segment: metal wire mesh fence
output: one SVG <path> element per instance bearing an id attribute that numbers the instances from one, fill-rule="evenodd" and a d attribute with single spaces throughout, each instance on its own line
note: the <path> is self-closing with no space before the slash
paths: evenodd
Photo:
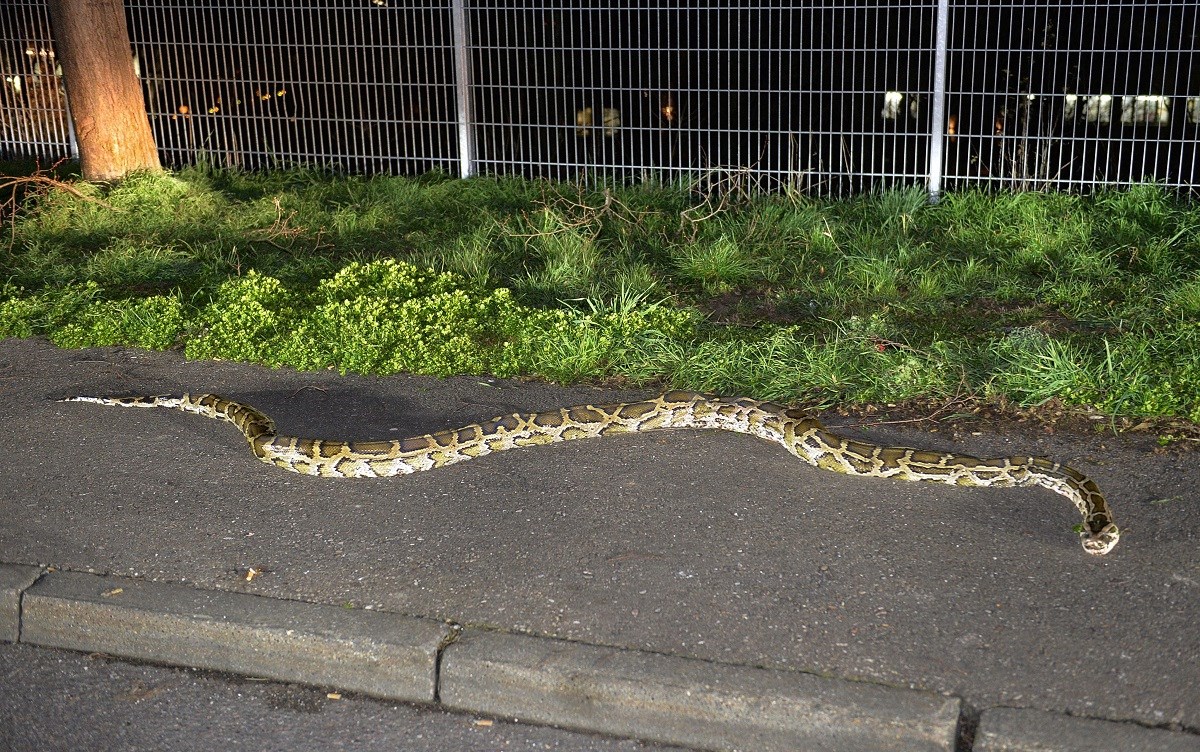
<path id="1" fill-rule="evenodd" d="M 747 177 L 767 185 L 787 183 L 824 190 L 858 189 L 879 179 L 920 179 L 928 156 L 928 135 L 908 119 L 884 120 L 878 113 L 884 89 L 898 89 L 927 102 L 932 68 L 934 8 L 929 4 L 885 4 L 807 3 L 802 6 L 762 3 L 726 6 L 719 10 L 632 5 L 604 6 L 588 2 L 550 4 L 485 0 L 474 4 L 470 16 L 479 167 L 484 170 L 511 170 L 564 177 L 592 174 L 670 178 L 683 175 L 725 179 Z"/>
<path id="2" fill-rule="evenodd" d="M 1148 2 L 1113 0 L 1106 2 L 1008 2 L 954 3 L 950 44 L 946 111 L 956 114 L 955 131 L 947 134 L 946 176 L 950 185 L 981 181 L 1017 188 L 1068 187 L 1155 179 L 1177 186 L 1197 185 L 1196 143 L 1200 136 L 1200 60 L 1197 54 L 1200 6 L 1195 0 Z"/>
<path id="3" fill-rule="evenodd" d="M 73 133 L 69 126 L 65 95 L 55 58 L 50 26 L 42 0 L 32 2 L 15 0 L 0 7 L 0 156 L 23 154 L 54 157 L 68 156 L 74 153 Z"/>
<path id="4" fill-rule="evenodd" d="M 447 9 L 444 4 L 347 2 L 305 3 L 132 0 L 126 3 L 131 37 L 145 86 L 147 106 L 165 161 L 178 165 L 201 156 L 215 164 L 254 168 L 290 163 L 332 165 L 358 172 L 417 172 L 454 167 L 457 122 L 452 37 Z"/>
<path id="5" fill-rule="evenodd" d="M 164 162 L 177 165 L 197 160 L 254 169 L 301 162 L 359 172 L 420 173 L 437 167 L 457 174 L 510 173 L 566 179 L 686 179 L 704 184 L 731 181 L 766 191 L 784 186 L 820 193 L 844 193 L 897 184 L 1031 188 L 1070 188 L 1153 179 L 1174 186 L 1195 186 L 1200 119 L 1199 4 L 1192 0 L 1008 0 L 1004 2 L 845 0 L 638 3 L 514 0 L 339 0 L 286 5 L 263 0 L 126 0 L 134 60 L 144 85 L 147 109 Z M 0 67 L 5 83 L 0 101 L 0 153 L 52 157 L 71 150 L 62 83 L 55 74 L 43 0 L 9 0 L 0 17 Z"/>

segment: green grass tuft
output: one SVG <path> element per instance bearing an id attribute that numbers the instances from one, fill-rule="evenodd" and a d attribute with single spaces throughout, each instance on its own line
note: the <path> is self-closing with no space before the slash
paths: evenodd
<path id="1" fill-rule="evenodd" d="M 930 206 L 919 189 L 888 191 L 835 202 L 797 196 L 698 196 L 689 187 L 663 184 L 578 186 L 512 179 L 349 177 L 310 169 L 251 174 L 200 166 L 172 175 L 138 174 L 111 188 L 75 183 L 84 198 L 41 187 L 23 192 L 0 256 L 0 336 L 44 336 L 64 346 L 123 344 L 273 365 L 364 372 L 536 374 L 565 382 L 613 378 L 823 405 L 973 395 L 1031 405 L 1051 400 L 1119 415 L 1158 415 L 1200 420 L 1200 210 L 1154 185 L 1082 195 L 965 192 Z"/>

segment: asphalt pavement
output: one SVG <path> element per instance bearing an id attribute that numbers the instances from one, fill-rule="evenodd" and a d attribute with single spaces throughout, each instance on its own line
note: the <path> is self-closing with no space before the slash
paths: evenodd
<path id="1" fill-rule="evenodd" d="M 268 752 L 449 752 L 493 752 L 497 750 L 554 750 L 569 752 L 684 752 L 683 748 L 596 735 L 443 710 L 435 706 L 393 702 L 311 686 L 265 681 L 187 668 L 172 668 L 113 659 L 107 656 L 0 643 L 0 681 L 8 690 L 0 707 L 0 747 L 7 752 L 83 752 L 90 750 L 209 752 L 216 750 Z"/>
<path id="2" fill-rule="evenodd" d="M 521 411 L 640 398 L 643 393 L 480 378 L 362 377 L 268 369 L 118 348 L 66 352 L 36 339 L 0 343 L 0 637 L 42 647 L 3 646 L 4 652 L 56 648 L 241 674 L 370 696 L 374 714 L 395 707 L 535 724 L 710 749 L 1200 749 L 1200 464 L 1193 453 L 1160 452 L 1102 431 L 1078 436 L 1011 428 L 838 425 L 838 431 L 861 439 L 988 456 L 1047 454 L 1096 478 L 1122 527 L 1122 542 L 1105 558 L 1086 555 L 1071 529 L 1079 517 L 1067 501 L 1041 489 L 972 489 L 847 477 L 810 468 L 776 447 L 750 437 L 714 432 L 658 432 L 513 451 L 414 476 L 374 480 L 328 480 L 289 474 L 255 460 L 234 427 L 174 411 L 129 410 L 53 400 L 69 395 L 219 393 L 262 408 L 288 433 L 328 438 L 398 438 Z M 37 691 L 1 672 L 0 718 Z"/>

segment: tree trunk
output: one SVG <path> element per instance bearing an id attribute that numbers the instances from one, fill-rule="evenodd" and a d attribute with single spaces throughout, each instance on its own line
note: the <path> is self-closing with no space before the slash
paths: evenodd
<path id="1" fill-rule="evenodd" d="M 123 0 L 49 0 L 48 4 L 56 46 L 56 58 L 62 66 L 70 110 L 78 140 L 83 177 L 88 180 L 104 181 L 119 179 L 131 171 L 161 169 L 146 113 L 141 87 L 134 71 Z"/>

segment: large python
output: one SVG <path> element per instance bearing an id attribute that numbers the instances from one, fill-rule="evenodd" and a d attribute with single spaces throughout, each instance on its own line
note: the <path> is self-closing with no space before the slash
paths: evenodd
<path id="1" fill-rule="evenodd" d="M 242 431 L 254 454 L 262 461 L 296 473 L 328 477 L 388 477 L 439 468 L 502 450 L 610 435 L 665 429 L 718 429 L 751 435 L 779 444 L 801 460 L 820 468 L 850 475 L 987 487 L 1044 487 L 1071 500 L 1084 519 L 1079 529 L 1083 547 L 1089 554 L 1106 555 L 1118 542 L 1119 530 L 1098 485 L 1078 471 L 1045 458 L 1024 456 L 984 459 L 964 455 L 876 445 L 843 438 L 828 431 L 820 422 L 792 409 L 746 398 L 733 399 L 675 390 L 650 400 L 598 406 L 584 405 L 543 412 L 509 414 L 481 423 L 398 440 L 348 442 L 277 435 L 273 420 L 254 407 L 212 394 L 141 397 L 70 397 L 63 400 L 132 407 L 171 408 L 231 423 Z"/>

